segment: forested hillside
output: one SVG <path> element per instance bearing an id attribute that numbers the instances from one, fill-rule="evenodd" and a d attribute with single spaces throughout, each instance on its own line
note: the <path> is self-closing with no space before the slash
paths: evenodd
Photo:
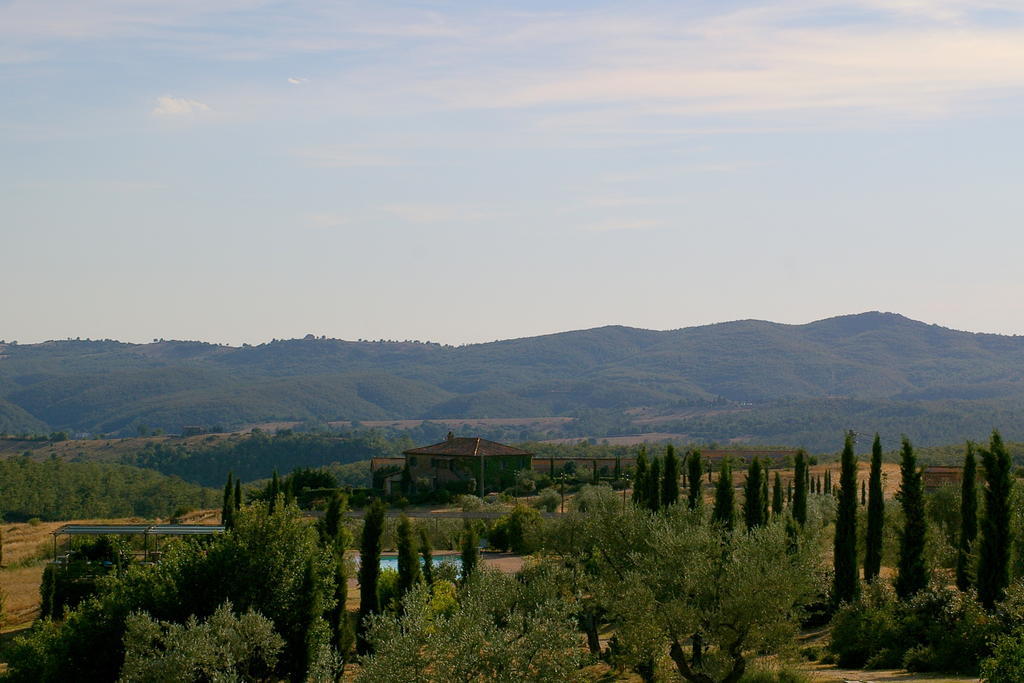
<path id="1" fill-rule="evenodd" d="M 39 463 L 24 456 L 0 460 L 0 516 L 7 522 L 25 521 L 30 519 L 57 520 L 138 516 L 144 518 L 169 517 L 178 510 L 214 507 L 219 502 L 219 492 L 152 471 L 128 466 L 94 463 L 70 463 L 55 459 Z"/>
<path id="2" fill-rule="evenodd" d="M 131 435 L 143 427 L 177 433 L 187 424 L 230 429 L 261 422 L 569 416 L 581 418 L 552 433 L 515 436 L 600 436 L 665 430 L 701 440 L 740 440 L 821 447 L 843 428 L 905 432 L 926 442 L 942 443 L 968 436 L 979 438 L 996 425 L 1011 438 L 1024 438 L 1016 426 L 1024 401 L 1024 338 L 960 332 L 877 311 L 795 326 L 748 320 L 661 332 L 620 327 L 609 327 L 458 347 L 416 342 L 353 342 L 311 337 L 236 348 L 196 342 L 161 341 L 148 344 L 70 340 L 31 345 L 0 344 L 0 432 L 60 431 Z"/>

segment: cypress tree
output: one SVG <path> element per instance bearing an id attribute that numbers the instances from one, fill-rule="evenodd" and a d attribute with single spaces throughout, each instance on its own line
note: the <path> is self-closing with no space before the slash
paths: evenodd
<path id="1" fill-rule="evenodd" d="M 412 525 L 408 517 L 403 514 L 400 519 L 397 531 L 398 569 L 398 596 L 399 600 L 419 582 L 421 577 L 419 558 L 416 545 L 414 542 Z"/>
<path id="2" fill-rule="evenodd" d="M 720 466 L 712 515 L 712 520 L 724 526 L 727 530 L 732 531 L 735 525 L 734 496 L 731 465 L 728 459 L 724 458 Z"/>
<path id="3" fill-rule="evenodd" d="M 1010 499 L 1012 487 L 1011 460 L 997 431 L 993 431 L 988 449 L 982 449 L 981 453 L 985 474 L 985 512 L 981 521 L 977 576 L 978 598 L 987 609 L 992 609 L 996 603 L 1004 597 L 1009 581 L 1009 564 L 1012 539 L 1010 531 L 1011 518 Z"/>
<path id="4" fill-rule="evenodd" d="M 973 443 L 967 441 L 963 470 L 961 489 L 961 524 L 956 571 L 956 582 L 959 589 L 963 591 L 968 589 L 973 583 L 973 574 L 971 564 L 974 543 L 978 533 L 977 510 L 976 464 Z"/>
<path id="5" fill-rule="evenodd" d="M 423 562 L 422 572 L 425 583 L 429 585 L 433 585 L 433 571 L 432 548 L 429 537 L 425 528 L 421 526 L 419 530 L 420 542 L 420 551 Z"/>
<path id="6" fill-rule="evenodd" d="M 801 525 L 806 524 L 807 510 L 807 503 L 808 473 L 806 452 L 801 448 L 797 453 L 796 457 L 794 479 L 794 486 L 792 506 L 792 513 L 795 520 Z"/>
<path id="7" fill-rule="evenodd" d="M 614 481 L 621 481 L 622 477 L 622 473 L 621 456 L 616 456 L 615 460 L 614 471 Z"/>
<path id="8" fill-rule="evenodd" d="M 781 478 L 780 473 L 776 471 L 773 484 L 772 497 L 772 513 L 774 517 L 782 514 L 784 509 L 783 494 Z"/>
<path id="9" fill-rule="evenodd" d="M 762 516 L 763 524 L 767 524 L 770 518 L 770 502 L 769 495 L 768 472 L 767 465 L 763 464 L 762 467 L 762 479 L 761 477 L 762 489 L 760 497 L 762 505 Z"/>
<path id="10" fill-rule="evenodd" d="M 334 558 L 334 591 L 335 605 L 330 614 L 330 624 L 332 632 L 334 646 L 342 660 L 342 667 L 348 660 L 348 655 L 355 641 L 355 635 L 347 608 L 348 588 L 348 572 L 344 557 L 344 549 L 337 549 Z"/>
<path id="11" fill-rule="evenodd" d="M 274 468 L 269 493 L 269 501 L 268 510 L 269 514 L 274 514 L 276 510 L 279 496 L 281 492 L 279 477 L 276 469 Z"/>
<path id="12" fill-rule="evenodd" d="M 242 503 L 242 495 L 240 479 L 235 479 L 234 496 L 234 508 L 236 512 L 240 510 Z"/>
<path id="13" fill-rule="evenodd" d="M 367 618 L 379 611 L 378 583 L 380 570 L 381 537 L 383 532 L 385 512 L 385 504 L 379 499 L 375 499 L 368 508 L 364 516 L 364 525 L 361 539 L 359 576 L 360 598 L 359 619 L 357 625 L 357 649 L 360 654 L 366 654 L 371 646 L 366 638 Z"/>
<path id="14" fill-rule="evenodd" d="M 702 464 L 700 451 L 695 449 L 689 453 L 687 457 L 688 477 L 688 505 L 691 510 L 696 509 L 702 501 L 701 491 L 702 483 Z"/>
<path id="15" fill-rule="evenodd" d="M 760 461 L 755 456 L 752 460 L 748 469 L 744 494 L 743 512 L 745 525 L 749 529 L 763 526 L 765 522 L 763 515 L 763 473 Z"/>
<path id="16" fill-rule="evenodd" d="M 861 493 L 860 500 L 860 505 L 865 507 L 867 500 L 867 494 L 866 481 L 862 480 L 860 482 Z"/>
<path id="17" fill-rule="evenodd" d="M 315 570 L 313 559 L 309 558 L 306 563 L 300 590 L 303 602 L 299 608 L 302 624 L 299 630 L 302 638 L 302 650 L 299 658 L 300 680 L 304 680 L 309 671 L 313 668 L 317 654 L 316 630 L 314 627 L 317 621 L 322 618 L 323 611 L 323 603 Z"/>
<path id="18" fill-rule="evenodd" d="M 834 542 L 834 585 L 833 596 L 837 604 L 843 602 L 853 602 L 859 591 L 857 563 L 857 461 L 854 450 L 854 432 L 848 431 L 845 437 L 841 460 L 841 469 Z"/>
<path id="19" fill-rule="evenodd" d="M 881 475 L 882 455 L 882 449 L 879 435 L 876 433 L 873 443 L 869 480 L 867 523 L 865 546 L 864 577 L 866 582 L 871 583 L 879 575 L 882 556 L 884 513 L 884 504 Z"/>
<path id="20" fill-rule="evenodd" d="M 233 477 L 233 473 L 229 472 L 226 483 L 224 487 L 221 520 L 222 525 L 228 529 L 232 528 L 234 519 L 234 506 L 232 505 Z"/>
<path id="21" fill-rule="evenodd" d="M 664 469 L 661 496 L 661 507 L 665 508 L 676 503 L 679 497 L 679 484 L 680 468 L 679 459 L 672 444 L 668 444 L 664 461 Z"/>
<path id="22" fill-rule="evenodd" d="M 825 480 L 824 487 L 824 492 L 827 496 L 832 493 L 831 475 L 831 470 L 827 469 L 824 476 Z"/>
<path id="23" fill-rule="evenodd" d="M 335 491 L 330 500 L 323 519 L 323 541 L 328 545 L 335 543 L 338 538 L 341 527 L 343 511 L 346 503 L 345 497 L 340 492 Z"/>
<path id="24" fill-rule="evenodd" d="M 793 488 L 792 481 L 788 481 L 786 485 L 786 503 L 791 506 L 793 501 Z"/>
<path id="25" fill-rule="evenodd" d="M 462 569 L 462 577 L 463 581 L 467 581 L 478 565 L 479 557 L 479 541 L 475 527 L 474 527 L 467 518 L 464 522 L 464 531 L 462 537 L 461 553 Z"/>
<path id="26" fill-rule="evenodd" d="M 661 483 L 661 459 L 656 457 L 652 459 L 646 480 L 645 503 L 649 510 L 656 512 L 660 509 Z"/>
<path id="27" fill-rule="evenodd" d="M 926 530 L 926 523 L 921 472 L 917 469 L 916 459 L 911 443 L 907 438 L 903 436 L 901 454 L 901 484 L 897 496 L 902 506 L 904 518 L 904 526 L 900 541 L 900 553 L 895 584 L 896 592 L 901 599 L 907 599 L 927 585 L 928 573 L 924 557 Z"/>
<path id="28" fill-rule="evenodd" d="M 638 506 L 644 506 L 646 501 L 648 464 L 645 445 L 641 445 L 636 460 L 632 497 L 632 502 Z"/>
<path id="29" fill-rule="evenodd" d="M 284 478 L 282 488 L 284 499 L 284 506 L 291 506 L 295 501 L 295 481 L 293 477 L 289 476 Z"/>
<path id="30" fill-rule="evenodd" d="M 403 496 L 409 496 L 413 489 L 413 483 L 409 466 L 408 461 L 406 461 L 402 469 L 400 479 L 400 491 Z"/>

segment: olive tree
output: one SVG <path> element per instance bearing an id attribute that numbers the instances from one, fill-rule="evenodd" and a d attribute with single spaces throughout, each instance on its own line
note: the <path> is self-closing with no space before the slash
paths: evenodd
<path id="1" fill-rule="evenodd" d="M 230 602 L 224 602 L 208 619 L 200 621 L 193 615 L 183 624 L 159 621 L 144 613 L 134 613 L 127 618 L 125 639 L 125 662 L 121 672 L 121 681 L 154 681 L 187 683 L 198 680 L 225 681 L 233 680 L 268 681 L 275 679 L 274 668 L 285 641 L 276 633 L 270 620 L 251 610 L 239 617 L 235 615 Z"/>
<path id="2" fill-rule="evenodd" d="M 594 540 L 596 568 L 595 593 L 607 610 L 616 633 L 616 646 L 627 659 L 631 654 L 640 666 L 666 649 L 679 675 L 694 683 L 733 683 L 743 677 L 750 652 L 776 652 L 785 646 L 796 635 L 801 606 L 816 590 L 815 551 L 817 543 L 806 531 L 796 544 L 788 539 L 782 520 L 748 530 L 729 532 L 691 512 L 675 508 L 666 516 L 648 516 L 629 511 L 615 521 L 597 513 L 590 518 L 588 532 Z M 698 647 L 687 647 L 696 640 Z"/>
<path id="3" fill-rule="evenodd" d="M 425 680 L 423 672 L 430 671 L 429 680 L 476 681 L 569 681 L 582 679 L 580 668 L 587 660 L 587 654 L 580 641 L 572 602 L 556 592 L 557 583 L 542 574 L 525 581 L 486 568 L 472 573 L 456 601 L 442 600 L 424 584 L 420 584 L 406 595 L 399 614 L 378 614 L 370 618 L 368 636 L 374 653 L 363 660 L 359 681 L 417 682 Z"/>

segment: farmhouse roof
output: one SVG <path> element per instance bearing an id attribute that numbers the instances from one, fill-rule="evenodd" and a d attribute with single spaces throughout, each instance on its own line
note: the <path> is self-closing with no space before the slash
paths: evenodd
<path id="1" fill-rule="evenodd" d="M 533 453 L 500 443 L 476 437 L 455 437 L 450 434 L 447 439 L 436 444 L 411 449 L 402 452 L 406 455 L 439 455 L 472 457 L 491 456 L 529 456 Z"/>

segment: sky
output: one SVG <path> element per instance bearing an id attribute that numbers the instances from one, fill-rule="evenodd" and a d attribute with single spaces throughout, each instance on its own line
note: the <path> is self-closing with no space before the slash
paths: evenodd
<path id="1" fill-rule="evenodd" d="M 193 339 L 235 344 L 315 334 L 348 339 L 417 339 L 459 344 L 616 324 L 663 330 L 749 317 L 793 324 L 865 310 L 885 310 L 963 330 L 1024 334 L 1024 190 L 1024 5 L 1018 0 L 813 0 L 648 2 L 325 2 L 237 0 L 0 0 L 0 338 L 23 343 L 62 338 Z"/>

